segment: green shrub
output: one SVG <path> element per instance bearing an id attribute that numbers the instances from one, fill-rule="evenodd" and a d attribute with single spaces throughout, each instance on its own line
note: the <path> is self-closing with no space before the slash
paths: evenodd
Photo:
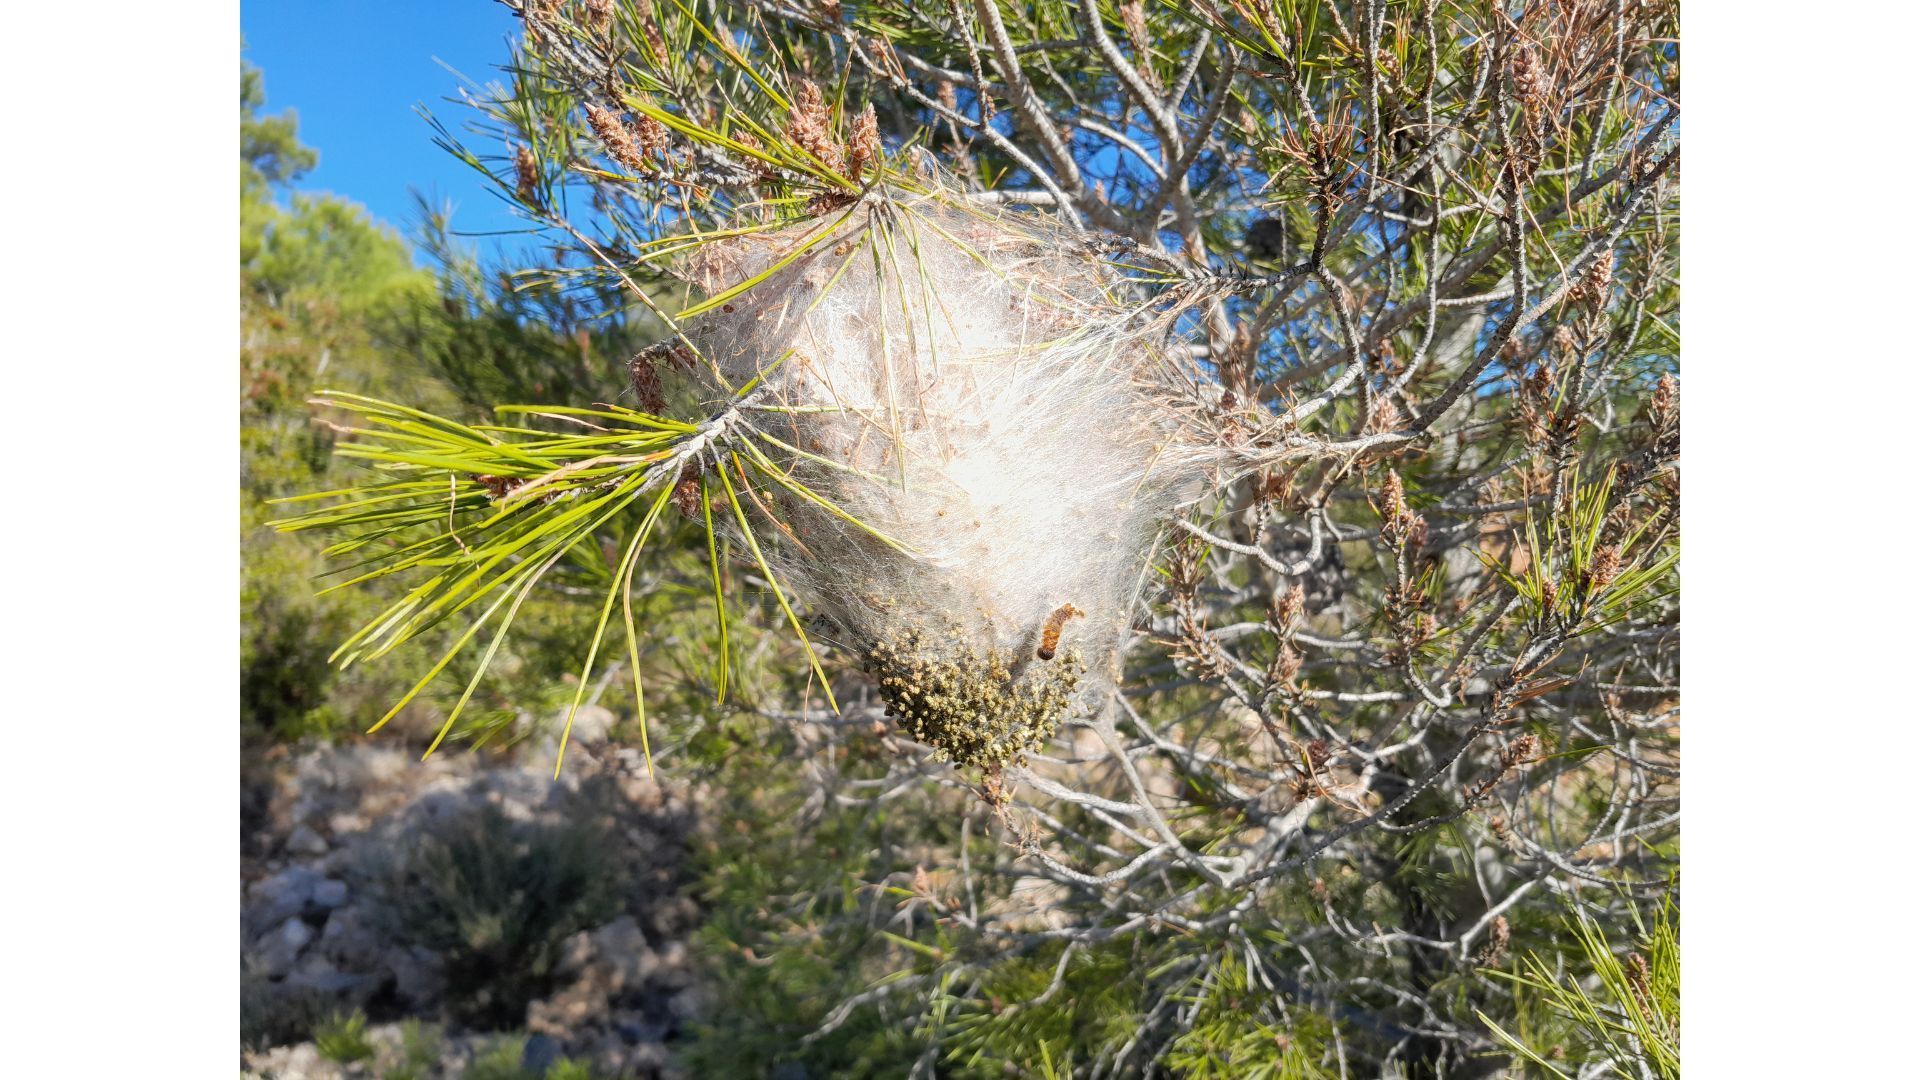
<path id="1" fill-rule="evenodd" d="M 314 1032 L 314 1042 L 321 1055 L 330 1061 L 344 1065 L 370 1059 L 376 1051 L 366 1034 L 367 1018 L 363 1012 L 356 1010 L 350 1014 L 332 1016 Z"/>
<path id="2" fill-rule="evenodd" d="M 542 1072 L 536 1072 L 524 1066 L 524 1053 L 526 1040 L 522 1037 L 504 1038 L 473 1062 L 466 1074 L 467 1080 L 593 1080 L 595 1073 L 590 1067 L 580 1062 L 566 1058 L 555 1061 Z"/>
<path id="3" fill-rule="evenodd" d="M 426 948 L 442 958 L 448 987 L 448 1007 L 455 1020 L 496 1031 L 522 1023 L 527 1004 L 551 991 L 563 943 L 570 935 L 614 918 L 629 877 L 617 836 L 599 819 L 568 820 L 557 824 L 512 821 L 498 807 L 486 806 L 463 815 L 423 837 L 390 870 L 382 887 L 385 913 L 398 940 Z"/>
<path id="4" fill-rule="evenodd" d="M 440 1031 L 435 1027 L 424 1025 L 417 1020 L 406 1020 L 401 1027 L 401 1063 L 384 1074 L 382 1080 L 425 1080 L 438 1072 L 442 1042 Z"/>
<path id="5" fill-rule="evenodd" d="M 304 1041 L 328 1021 L 334 1003 L 317 991 L 290 991 L 256 974 L 243 974 L 240 999 L 241 1042 L 243 1046 L 253 1049 L 265 1049 Z"/>

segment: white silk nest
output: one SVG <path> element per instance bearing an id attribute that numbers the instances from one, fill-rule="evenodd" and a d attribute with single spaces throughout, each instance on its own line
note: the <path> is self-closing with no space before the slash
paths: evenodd
<path id="1" fill-rule="evenodd" d="M 775 569 L 830 621 L 879 682 L 882 696 L 909 734 L 963 763 L 990 767 L 1015 762 L 1045 739 L 1090 686 L 1109 677 L 1169 513 L 1204 492 L 1216 455 L 1187 419 L 1193 375 L 1175 366 L 1116 270 L 1056 222 L 1031 213 L 990 213 L 952 197 L 884 194 L 803 225 L 709 242 L 692 262 L 693 280 L 715 298 L 754 281 L 687 329 L 715 408 L 746 395 L 738 418 L 792 477 L 834 510 L 773 484 L 755 488 L 756 536 L 771 536 Z"/>

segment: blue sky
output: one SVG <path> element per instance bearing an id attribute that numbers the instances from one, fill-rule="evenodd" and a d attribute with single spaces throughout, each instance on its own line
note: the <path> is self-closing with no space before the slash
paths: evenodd
<path id="1" fill-rule="evenodd" d="M 466 108 L 447 100 L 461 83 L 453 71 L 484 83 L 498 77 L 494 66 L 507 60 L 507 40 L 517 35 L 517 22 L 502 5 L 480 0 L 246 0 L 241 13 L 245 59 L 264 70 L 267 113 L 296 109 L 301 140 L 319 151 L 319 165 L 298 185 L 304 190 L 331 192 L 364 204 L 375 217 L 408 233 L 415 217 L 410 187 L 456 204 L 455 231 L 480 232 L 521 227 L 470 170 L 433 145 L 430 128 L 414 109 L 423 103 L 456 130 Z"/>

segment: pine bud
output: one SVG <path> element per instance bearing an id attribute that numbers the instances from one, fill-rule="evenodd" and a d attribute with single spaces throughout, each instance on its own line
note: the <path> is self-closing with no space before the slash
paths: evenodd
<path id="1" fill-rule="evenodd" d="M 1679 391 L 1677 380 L 1671 373 L 1665 373 L 1657 381 L 1654 394 L 1649 404 L 1649 417 L 1655 429 L 1665 429 L 1678 419 L 1678 397 Z"/>
<path id="2" fill-rule="evenodd" d="M 1429 535 L 1429 525 L 1425 516 L 1413 515 L 1408 526 L 1408 545 L 1410 549 L 1417 553 L 1425 548 Z"/>
<path id="3" fill-rule="evenodd" d="M 1636 951 L 1629 953 L 1625 959 L 1624 972 L 1629 982 L 1632 991 L 1643 1004 L 1650 998 L 1650 965 L 1643 955 Z"/>
<path id="4" fill-rule="evenodd" d="M 1547 104 L 1547 80 L 1546 75 L 1532 44 L 1523 44 L 1515 49 L 1509 64 L 1509 68 L 1516 94 L 1531 125 L 1543 114 Z"/>
<path id="5" fill-rule="evenodd" d="M 540 186 L 541 174 L 539 164 L 531 150 L 526 145 L 517 145 L 515 149 L 514 161 L 516 173 L 517 195 L 523 203 L 536 206 L 541 205 Z"/>
<path id="6" fill-rule="evenodd" d="M 662 123 L 650 116 L 643 115 L 638 118 L 634 128 L 636 137 L 642 154 L 648 157 L 655 156 L 667 146 L 669 135 L 668 129 Z"/>
<path id="7" fill-rule="evenodd" d="M 787 133 L 798 145 L 816 158 L 832 173 L 845 173 L 847 166 L 845 150 L 832 136 L 829 111 L 820 88 L 811 81 L 802 81 L 795 86 Z"/>
<path id="8" fill-rule="evenodd" d="M 1277 682 L 1282 685 L 1292 687 L 1302 666 L 1303 657 L 1288 645 L 1282 645 L 1277 655 L 1273 670 Z"/>
<path id="9" fill-rule="evenodd" d="M 700 519 L 703 515 L 701 487 L 698 473 L 692 465 L 686 465 L 677 480 L 671 498 L 677 510 L 687 519 Z"/>
<path id="10" fill-rule="evenodd" d="M 1496 916 L 1490 925 L 1488 943 L 1476 959 L 1482 967 L 1497 967 L 1505 960 L 1511 937 L 1511 927 L 1509 921 L 1503 916 Z"/>
<path id="11" fill-rule="evenodd" d="M 1508 749 L 1507 756 L 1509 768 L 1530 763 L 1538 758 L 1542 749 L 1542 739 L 1536 734 L 1530 732 L 1517 737 Z"/>
<path id="12" fill-rule="evenodd" d="M 1148 48 L 1148 41 L 1143 0 L 1124 0 L 1119 7 L 1119 12 L 1125 33 L 1136 53 L 1144 54 Z"/>
<path id="13" fill-rule="evenodd" d="M 646 170 L 647 163 L 632 131 L 609 111 L 595 104 L 590 103 L 585 107 L 589 123 L 610 157 L 631 171 L 638 172 Z"/>
<path id="14" fill-rule="evenodd" d="M 629 364 L 630 380 L 640 411 L 657 416 L 664 415 L 667 405 L 662 384 L 656 364 L 658 350 L 651 348 L 634 355 Z"/>
<path id="15" fill-rule="evenodd" d="M 1605 545 L 1596 550 L 1592 564 L 1586 571 L 1587 581 L 1587 592 L 1591 594 L 1603 589 L 1617 577 L 1620 569 L 1621 555 L 1619 548 L 1613 545 Z"/>
<path id="16" fill-rule="evenodd" d="M 1577 341 L 1574 332 L 1570 326 L 1563 324 L 1556 327 L 1552 336 L 1554 348 L 1561 353 L 1570 354 L 1574 352 L 1577 347 Z"/>
<path id="17" fill-rule="evenodd" d="M 1304 587 L 1296 581 L 1289 589 L 1274 600 L 1271 611 L 1271 623 L 1277 632 L 1284 635 L 1292 632 L 1304 612 Z"/>
<path id="18" fill-rule="evenodd" d="M 1397 406 L 1387 394 L 1383 393 L 1376 396 L 1369 412 L 1366 429 L 1370 433 L 1380 434 L 1394 431 L 1400 424 L 1401 414 Z"/>
<path id="19" fill-rule="evenodd" d="M 1581 298 L 1599 307 L 1604 307 L 1609 295 L 1615 263 L 1614 251 L 1610 249 L 1601 253 L 1589 268 L 1580 285 Z"/>
<path id="20" fill-rule="evenodd" d="M 649 1 L 638 8 L 642 33 L 647 43 L 649 53 L 654 62 L 656 71 L 664 71 L 669 67 L 670 56 L 658 24 L 653 4 Z"/>
<path id="21" fill-rule="evenodd" d="M 1402 481 L 1397 470 L 1389 469 L 1381 490 L 1382 517 L 1390 521 L 1397 520 L 1407 513 L 1407 508 Z"/>
<path id="22" fill-rule="evenodd" d="M 873 107 L 870 102 L 853 123 L 849 139 L 850 159 L 850 177 L 855 183 L 859 183 L 865 170 L 878 164 L 881 154 L 881 145 L 877 127 L 877 118 Z"/>
<path id="23" fill-rule="evenodd" d="M 1330 746 L 1325 739 L 1316 738 L 1308 742 L 1305 747 L 1305 754 L 1309 767 L 1316 771 L 1322 769 L 1331 758 L 1332 754 Z"/>

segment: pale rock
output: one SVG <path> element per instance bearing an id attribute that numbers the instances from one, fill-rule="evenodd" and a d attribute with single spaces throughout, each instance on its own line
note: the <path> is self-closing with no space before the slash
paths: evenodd
<path id="1" fill-rule="evenodd" d="M 257 932 L 280 924 L 287 919 L 304 913 L 313 901 L 315 891 L 324 878 L 309 868 L 295 866 L 254 883 L 249 888 L 245 915 L 246 921 Z"/>
<path id="2" fill-rule="evenodd" d="M 246 1055 L 250 1076 L 270 1077 L 274 1080 L 326 1080 L 343 1075 L 338 1066 L 326 1060 L 319 1052 L 315 1044 L 306 1042 L 294 1045 L 276 1048 L 262 1053 Z"/>
<path id="3" fill-rule="evenodd" d="M 271 978 L 282 977 L 292 970 L 301 953 L 314 940 L 315 932 L 305 921 L 296 916 L 286 920 L 255 943 L 260 972 Z"/>
<path id="4" fill-rule="evenodd" d="M 330 878 L 322 881 L 315 887 L 313 894 L 313 903 L 322 908 L 330 910 L 342 907 L 348 899 L 348 887 L 345 882 L 337 879 Z"/>
<path id="5" fill-rule="evenodd" d="M 623 917 L 592 932 L 592 942 L 598 963 L 612 976 L 613 989 L 632 989 L 643 985 L 656 963 L 653 952 L 649 948 L 644 934 L 632 916 Z"/>
<path id="6" fill-rule="evenodd" d="M 611 1001 L 606 989 L 593 978 L 589 977 L 547 998 L 533 1002 L 528 1006 L 527 1029 L 531 1031 L 563 1038 L 589 1025 L 597 1018 L 606 1016 L 611 1011 Z"/>
<path id="7" fill-rule="evenodd" d="M 367 926 L 364 917 L 357 908 L 340 908 L 331 913 L 323 929 L 317 948 L 335 963 L 348 970 L 366 972 L 383 970 L 391 947 Z"/>
<path id="8" fill-rule="evenodd" d="M 329 831 L 337 838 L 365 831 L 368 827 L 368 821 L 357 813 L 339 813 L 331 816 L 328 820 Z"/>
<path id="9" fill-rule="evenodd" d="M 618 1061 L 620 1068 L 636 1075 L 654 1075 L 665 1069 L 670 1059 L 666 1047 L 660 1042 L 649 1041 L 623 1048 L 624 1052 L 615 1051 L 605 1054 L 609 1059 Z"/>
<path id="10" fill-rule="evenodd" d="M 683 1024 L 698 1022 L 706 1015 L 712 1003 L 710 994 L 701 986 L 692 986 L 673 995 L 668 1002 L 670 1012 Z"/>
<path id="11" fill-rule="evenodd" d="M 661 965 L 671 970 L 681 970 L 690 967 L 690 956 L 686 943 L 676 940 L 665 943 L 659 953 Z"/>
<path id="12" fill-rule="evenodd" d="M 286 843 L 286 849 L 291 853 L 314 856 L 323 855 L 329 850 L 326 840 L 311 828 L 305 825 L 300 825 L 292 832 Z"/>
<path id="13" fill-rule="evenodd" d="M 611 709 L 598 705 L 582 705 L 574 715 L 571 731 L 568 735 L 569 741 L 577 740 L 583 744 L 597 744 L 605 741 L 618 719 Z M 560 715 L 560 727 L 565 728 L 565 712 Z"/>
<path id="14" fill-rule="evenodd" d="M 555 973 L 564 979 L 577 976 L 584 972 L 595 957 L 595 948 L 590 931 L 579 931 L 569 937 L 562 945 L 561 951 L 555 965 Z"/>
<path id="15" fill-rule="evenodd" d="M 376 976 L 340 970 L 324 956 L 316 955 L 317 950 L 310 950 L 297 968 L 284 982 L 288 987 L 311 992 L 323 996 L 349 1001 L 356 1005 L 362 1004 L 378 990 L 381 980 Z"/>

